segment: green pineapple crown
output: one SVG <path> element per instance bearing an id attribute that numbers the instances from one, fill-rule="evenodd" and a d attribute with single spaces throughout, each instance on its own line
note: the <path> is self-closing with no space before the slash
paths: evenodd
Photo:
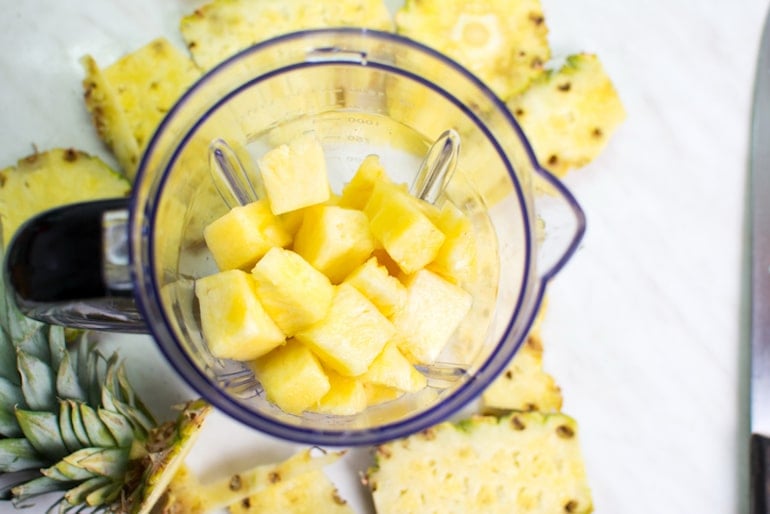
<path id="1" fill-rule="evenodd" d="M 117 355 L 106 358 L 84 334 L 69 348 L 63 327 L 41 324 L 23 316 L 15 307 L 3 275 L 0 279 L 0 473 L 0 497 L 13 500 L 17 506 L 46 493 L 62 491 L 55 504 L 62 512 L 87 505 L 104 512 L 125 501 L 125 497 L 141 483 L 143 468 L 137 464 L 145 451 L 143 444 L 157 424 L 153 416 L 131 388 Z"/>

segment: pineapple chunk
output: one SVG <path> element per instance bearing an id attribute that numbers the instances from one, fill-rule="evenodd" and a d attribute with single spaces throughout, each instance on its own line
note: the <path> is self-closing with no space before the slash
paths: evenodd
<path id="1" fill-rule="evenodd" d="M 393 316 L 393 323 L 404 338 L 399 348 L 414 361 L 429 364 L 434 362 L 471 307 L 473 297 L 467 292 L 425 268 L 409 277 L 407 284 L 407 301 L 405 307 Z"/>
<path id="2" fill-rule="evenodd" d="M 201 323 L 203 334 L 212 355 L 218 358 L 241 360 L 249 360 L 262 356 L 285 341 L 285 335 L 266 313 L 256 295 L 256 284 L 252 276 L 240 270 L 227 270 L 198 279 L 195 284 L 195 291 L 200 305 Z"/>
<path id="3" fill-rule="evenodd" d="M 280 214 L 327 201 L 331 191 L 328 179 L 324 151 L 319 141 L 313 135 L 303 135 L 286 144 L 275 147 L 266 153 L 258 162 L 262 184 L 274 214 Z"/>
<path id="4" fill-rule="evenodd" d="M 372 233 L 404 273 L 411 274 L 422 268 L 434 259 L 445 239 L 444 235 L 428 218 L 423 212 L 420 200 L 408 194 L 402 187 L 379 180 L 374 186 L 371 196 L 364 210 L 369 219 Z"/>
<path id="5" fill-rule="evenodd" d="M 380 313 L 378 309 L 363 295 L 351 285 L 342 283 L 337 288 L 330 308 L 325 318 L 313 325 L 297 333 L 295 337 L 312 348 L 322 361 L 330 368 L 345 376 L 356 376 L 365 372 L 387 342 L 397 335 L 392 323 Z"/>
<path id="6" fill-rule="evenodd" d="M 363 210 L 371 195 L 374 185 L 378 181 L 384 181 L 389 182 L 389 178 L 380 161 L 379 155 L 369 155 L 362 161 L 353 177 L 343 188 L 339 204 L 342 207 L 352 208 L 356 209 Z"/>
<path id="7" fill-rule="evenodd" d="M 390 275 L 386 267 L 379 265 L 376 257 L 372 257 L 346 277 L 344 281 L 357 289 L 373 303 L 386 317 L 391 318 L 396 312 L 402 308 L 406 301 L 406 288 L 398 279 Z"/>
<path id="8" fill-rule="evenodd" d="M 252 274 L 256 279 L 256 294 L 269 315 L 287 336 L 293 335 L 298 331 L 324 318 L 329 310 L 334 294 L 334 287 L 325 275 L 315 269 L 299 255 L 293 251 L 273 246 L 252 269 Z"/>
<path id="9" fill-rule="evenodd" d="M 426 267 L 456 284 L 470 283 L 475 279 L 476 265 L 476 243 L 471 222 L 452 202 L 445 202 L 440 209 L 431 209 L 428 213 L 431 220 L 444 234 L 446 239 L 440 248 L 435 258 Z"/>
<path id="10" fill-rule="evenodd" d="M 364 388 L 367 400 L 367 406 L 373 406 L 397 399 L 405 394 L 404 392 L 393 387 L 372 383 L 364 383 Z"/>
<path id="11" fill-rule="evenodd" d="M 359 377 L 362 382 L 391 387 L 400 391 L 409 392 L 415 392 L 424 388 L 427 384 L 427 378 L 418 371 L 400 351 L 396 343 L 388 342 L 382 351 L 372 363 L 364 374 Z"/>
<path id="12" fill-rule="evenodd" d="M 540 0 L 521 0 L 514 2 L 495 0 L 478 0 L 471 2 L 464 0 L 408 0 L 397 12 L 395 19 L 398 33 L 419 41 L 453 58 L 473 72 L 499 96 L 504 99 L 524 89 L 532 79 L 542 73 L 543 64 L 551 58 L 547 37 L 547 29 Z"/>
<path id="13" fill-rule="evenodd" d="M 267 399 L 273 402 L 284 411 L 294 414 L 298 414 L 310 408 L 317 406 L 319 401 L 330 390 L 330 382 L 318 359 L 309 348 L 295 339 L 289 339 L 286 344 L 276 349 L 263 357 L 252 362 L 252 368 L 263 386 Z"/>
<path id="14" fill-rule="evenodd" d="M 617 92 L 597 56 L 590 54 L 578 54 L 569 57 L 563 67 L 557 71 L 550 71 L 535 82 L 521 95 L 511 98 L 507 103 L 510 110 L 516 117 L 530 140 L 539 161 L 552 172 L 562 177 L 570 170 L 588 164 L 603 150 L 612 134 L 627 116 Z"/>
<path id="15" fill-rule="evenodd" d="M 330 387 L 329 391 L 322 397 L 316 410 L 319 412 L 336 415 L 353 415 L 362 412 L 367 406 L 367 398 L 363 383 L 356 378 L 343 376 L 327 368 L 326 372 L 329 379 Z"/>
<path id="16" fill-rule="evenodd" d="M 225 214 L 204 228 L 204 236 L 207 246 L 211 252 L 216 263 L 220 270 L 235 269 L 250 270 L 263 255 L 274 246 L 283 247 L 291 243 L 291 237 L 281 222 L 270 210 L 269 203 L 263 199 L 243 206 L 237 206 L 231 209 Z"/>
<path id="17" fill-rule="evenodd" d="M 339 283 L 349 274 L 369 257 L 374 248 L 374 241 L 366 215 L 359 210 L 348 209 L 335 206 L 316 206 L 307 209 L 302 224 L 295 237 L 293 249 L 317 269 L 322 272 L 334 283 Z"/>
<path id="18" fill-rule="evenodd" d="M 368 482 L 372 490 L 376 513 L 421 514 L 427 512 L 484 513 L 589 513 L 593 511 L 591 494 L 577 434 L 577 423 L 565 414 L 513 413 L 506 417 L 478 416 L 455 423 L 444 422 L 407 438 L 379 445 L 375 450 L 376 464 L 369 472 Z"/>

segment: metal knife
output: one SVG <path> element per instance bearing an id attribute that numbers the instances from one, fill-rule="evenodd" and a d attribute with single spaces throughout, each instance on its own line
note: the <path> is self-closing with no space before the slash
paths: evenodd
<path id="1" fill-rule="evenodd" d="M 754 101 L 752 117 L 750 157 L 750 209 L 751 265 L 750 269 L 751 305 L 750 313 L 751 319 L 750 337 L 751 345 L 751 396 L 750 400 L 751 420 L 750 466 L 751 514 L 770 514 L 770 12 L 766 20 L 760 47 L 755 80 Z"/>

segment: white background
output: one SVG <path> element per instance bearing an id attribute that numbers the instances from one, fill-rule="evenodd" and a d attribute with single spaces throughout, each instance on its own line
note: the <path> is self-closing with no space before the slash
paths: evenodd
<path id="1" fill-rule="evenodd" d="M 675 0 L 542 0 L 554 57 L 582 51 L 597 52 L 620 93 L 629 116 L 599 160 L 568 177 L 567 181 L 588 214 L 588 231 L 579 252 L 551 286 L 549 310 L 544 329 L 546 366 L 564 390 L 564 411 L 576 418 L 598 514 L 736 513 L 747 512 L 748 359 L 742 286 L 744 209 L 752 85 L 760 32 L 767 6 L 762 0 L 736 2 Z M 202 2 L 189 0 L 158 0 L 107 1 L 1 0 L 0 9 L 0 169 L 33 150 L 72 145 L 108 158 L 91 128 L 82 101 L 80 56 L 90 52 L 103 66 L 162 34 L 178 42 L 178 20 Z M 273 443 L 220 416 L 212 416 L 192 461 L 205 480 L 231 470 L 287 455 L 293 447 Z M 122 338 L 122 352 L 134 363 L 132 373 L 155 405 L 164 405 L 187 396 L 184 387 L 172 378 L 150 340 Z M 355 460 L 336 468 L 346 494 L 353 489 Z M 11 506 L 0 504 L 0 512 L 12 511 Z"/>

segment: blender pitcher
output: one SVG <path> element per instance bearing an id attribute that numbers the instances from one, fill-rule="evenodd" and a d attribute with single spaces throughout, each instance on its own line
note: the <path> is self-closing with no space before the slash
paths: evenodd
<path id="1" fill-rule="evenodd" d="M 440 53 L 396 34 L 351 28 L 313 30 L 288 34 L 248 48 L 207 73 L 170 110 L 151 140 L 141 162 L 131 197 L 62 207 L 43 214 L 27 223 L 13 239 L 4 266 L 19 308 L 27 315 L 47 322 L 92 329 L 150 333 L 175 370 L 208 402 L 241 422 L 275 436 L 304 443 L 339 446 L 374 444 L 406 435 L 438 423 L 471 402 L 504 369 L 528 333 L 548 283 L 573 254 L 585 230 L 584 214 L 567 188 L 537 164 L 530 145 L 506 106 L 470 72 Z M 459 147 L 450 166 L 456 171 L 430 193 L 433 200 L 451 202 L 470 219 L 480 252 L 476 268 L 464 285 L 473 296 L 473 307 L 436 363 L 417 367 L 428 379 L 428 388 L 351 416 L 285 413 L 267 400 L 258 381 L 245 363 L 214 358 L 208 351 L 201 327 L 194 286 L 196 279 L 218 271 L 202 237 L 204 227 L 227 211 L 230 203 L 209 164 L 212 141 L 224 142 L 236 169 L 259 191 L 257 160 L 269 150 L 305 134 L 313 134 L 323 145 L 331 185 L 338 193 L 367 155 L 376 154 L 393 181 L 414 186 L 432 144 L 449 130 L 458 137 Z"/>

